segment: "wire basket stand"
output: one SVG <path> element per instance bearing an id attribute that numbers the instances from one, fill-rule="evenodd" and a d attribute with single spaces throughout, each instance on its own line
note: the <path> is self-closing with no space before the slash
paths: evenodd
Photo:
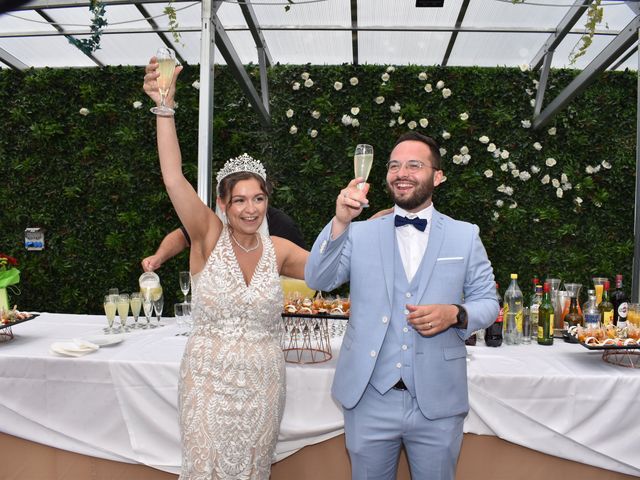
<path id="1" fill-rule="evenodd" d="M 629 368 L 640 368 L 640 352 L 633 350 L 604 350 L 602 357 L 605 362 L 616 365 Z"/>

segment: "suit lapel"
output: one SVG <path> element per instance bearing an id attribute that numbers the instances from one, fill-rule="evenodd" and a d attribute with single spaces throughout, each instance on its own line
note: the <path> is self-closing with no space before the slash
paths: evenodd
<path id="1" fill-rule="evenodd" d="M 418 271 L 420 274 L 417 294 L 417 298 L 422 298 L 427 287 L 428 283 L 431 278 L 444 238 L 444 218 L 439 212 L 434 209 L 432 216 L 427 248 Z"/>
<path id="2" fill-rule="evenodd" d="M 391 305 L 393 299 L 395 271 L 394 270 L 394 265 L 395 233 L 395 229 L 393 221 L 394 215 L 390 214 L 391 215 L 386 215 L 380 219 L 379 236 L 380 241 L 379 241 L 381 260 L 383 267 L 384 275 L 389 301 Z"/>

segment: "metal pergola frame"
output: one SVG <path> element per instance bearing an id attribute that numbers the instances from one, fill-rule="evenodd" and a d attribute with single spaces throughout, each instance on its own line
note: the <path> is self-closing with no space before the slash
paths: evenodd
<path id="1" fill-rule="evenodd" d="M 621 31 L 595 31 L 596 35 L 616 36 L 567 87 L 542 109 L 549 74 L 555 49 L 568 34 L 583 34 L 582 29 L 574 29 L 576 23 L 584 14 L 593 0 L 576 0 L 555 29 L 513 28 L 476 28 L 462 26 L 470 0 L 462 1 L 454 27 L 416 26 L 391 27 L 387 26 L 358 26 L 358 0 L 350 0 L 351 26 L 260 26 L 250 0 L 239 2 L 247 26 L 223 26 L 216 14 L 222 0 L 201 0 L 202 11 L 200 28 L 178 28 L 180 32 L 201 31 L 198 166 L 198 194 L 210 207 L 212 203 L 211 181 L 212 177 L 211 166 L 214 80 L 213 71 L 215 46 L 217 46 L 238 84 L 249 100 L 264 127 L 270 125 L 269 98 L 267 76 L 267 68 L 274 63 L 262 32 L 269 30 L 352 31 L 352 63 L 358 65 L 358 35 L 360 31 L 385 31 L 452 32 L 441 65 L 446 66 L 459 32 L 514 33 L 550 33 L 549 37 L 530 62 L 531 68 L 540 70 L 540 79 L 534 107 L 533 129 L 542 129 L 574 98 L 596 80 L 597 75 L 615 63 L 614 69 L 637 51 L 640 34 L 640 9 L 636 9 L 637 16 Z M 67 30 L 53 22 L 43 9 L 90 6 L 90 0 L 36 0 L 15 10 L 34 10 L 55 28 L 57 32 L 34 32 L 0 33 L 0 37 L 32 37 L 57 35 L 72 36 L 90 34 L 88 30 Z M 257 49 L 260 71 L 261 95 L 252 82 L 226 32 L 250 30 Z M 105 5 L 135 5 L 149 24 L 149 28 L 129 28 L 104 31 L 106 35 L 124 33 L 157 33 L 165 45 L 172 46 L 166 34 L 170 29 L 158 27 L 142 4 L 166 3 L 166 0 L 102 0 Z M 640 295 L 640 187 L 640 178 L 636 174 L 632 295 L 632 302 L 638 302 Z M 29 67 L 0 47 L 0 61 L 14 69 L 23 70 Z M 640 94 L 638 94 L 638 106 L 636 172 L 640 172 Z M 86 54 L 97 66 L 102 65 L 92 54 Z M 637 87 L 640 93 L 640 74 Z M 175 0 L 177 4 L 189 0 Z"/>

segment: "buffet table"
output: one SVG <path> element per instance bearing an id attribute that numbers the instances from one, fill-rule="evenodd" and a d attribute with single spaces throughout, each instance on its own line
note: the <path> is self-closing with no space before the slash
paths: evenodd
<path id="1" fill-rule="evenodd" d="M 14 328 L 15 339 L 0 344 L 0 432 L 22 439 L 97 458 L 147 465 L 167 472 L 178 473 L 180 453 L 177 419 L 177 382 L 179 363 L 186 340 L 171 319 L 164 319 L 165 327 L 126 333 L 123 341 L 78 358 L 63 357 L 50 352 L 50 345 L 56 341 L 100 335 L 105 322 L 104 316 L 44 314 Z M 469 347 L 468 365 L 471 410 L 465 424 L 465 433 L 491 435 L 540 452 L 617 472 L 640 476 L 640 447 L 637 438 L 640 421 L 640 371 L 603 363 L 600 352 L 590 352 L 580 346 L 557 342 L 552 348 L 535 345 L 492 348 L 483 346 Z M 307 445 L 317 444 L 342 433 L 342 413 L 330 396 L 330 387 L 341 338 L 335 336 L 332 341 L 334 358 L 328 362 L 314 365 L 287 365 L 287 399 L 277 451 L 279 460 Z M 488 457 L 500 462 L 500 452 L 495 452 Z"/>

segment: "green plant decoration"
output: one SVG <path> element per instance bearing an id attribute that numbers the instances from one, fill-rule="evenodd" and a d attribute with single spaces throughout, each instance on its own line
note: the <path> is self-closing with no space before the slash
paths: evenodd
<path id="1" fill-rule="evenodd" d="M 171 2 L 163 9 L 164 14 L 167 15 L 169 22 L 169 28 L 175 42 L 180 44 L 184 46 L 182 43 L 181 35 L 179 31 L 178 32 L 179 26 L 177 19 L 177 15 L 176 11 Z"/>
<path id="2" fill-rule="evenodd" d="M 592 43 L 596 28 L 603 20 L 603 9 L 601 5 L 602 0 L 594 0 L 589 6 L 587 13 L 587 21 L 585 25 L 586 30 L 580 40 L 580 46 L 576 52 L 575 47 L 571 52 L 569 59 L 571 65 L 574 65 L 577 59 L 585 54 L 587 50 Z"/>
<path id="3" fill-rule="evenodd" d="M 98 0 L 92 0 L 89 9 L 92 13 L 92 21 L 90 27 L 92 33 L 89 39 L 77 39 L 71 36 L 66 36 L 67 40 L 83 52 L 88 55 L 100 48 L 100 41 L 103 29 L 108 25 L 105 15 L 106 13 L 104 4 Z"/>

